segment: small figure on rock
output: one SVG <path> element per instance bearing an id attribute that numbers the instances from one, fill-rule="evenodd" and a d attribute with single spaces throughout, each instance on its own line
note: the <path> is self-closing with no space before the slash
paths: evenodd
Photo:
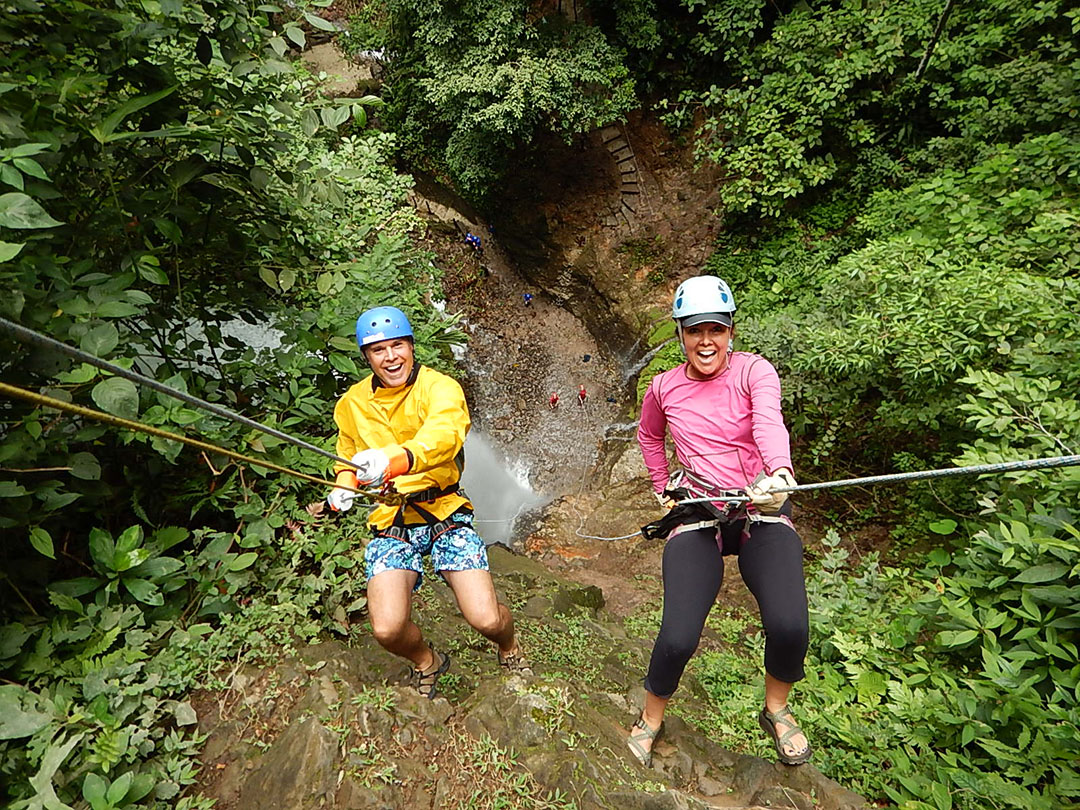
<path id="1" fill-rule="evenodd" d="M 584 385 L 583 384 L 579 386 L 578 397 L 579 405 L 584 407 L 587 397 L 587 393 Z"/>
<path id="2" fill-rule="evenodd" d="M 558 408 L 560 398 L 557 392 L 553 391 L 550 396 L 549 401 L 549 405 L 550 409 L 554 410 Z"/>
<path id="3" fill-rule="evenodd" d="M 529 307 L 533 299 L 532 293 L 527 292 L 522 295 L 525 308 L 526 307 Z"/>
<path id="4" fill-rule="evenodd" d="M 471 231 L 466 234 L 464 241 L 474 249 L 478 254 L 482 254 L 483 250 L 480 236 L 473 234 Z"/>

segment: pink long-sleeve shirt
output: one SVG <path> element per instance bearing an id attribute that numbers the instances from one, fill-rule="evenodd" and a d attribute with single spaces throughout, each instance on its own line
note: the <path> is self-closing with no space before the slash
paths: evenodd
<path id="1" fill-rule="evenodd" d="M 746 488 L 762 470 L 769 474 L 782 467 L 791 468 L 789 436 L 781 413 L 779 376 L 773 366 L 764 357 L 746 352 L 733 352 L 727 370 L 709 380 L 692 380 L 687 375 L 687 363 L 653 377 L 644 398 L 637 438 L 655 491 L 663 492 L 669 473 L 665 447 L 665 428 L 671 433 L 679 464 L 722 489 Z"/>

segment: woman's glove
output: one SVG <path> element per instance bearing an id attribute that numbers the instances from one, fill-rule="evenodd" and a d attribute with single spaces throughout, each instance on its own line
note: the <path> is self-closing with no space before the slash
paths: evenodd
<path id="1" fill-rule="evenodd" d="M 662 493 L 653 491 L 653 494 L 662 510 L 666 513 L 672 509 L 676 504 L 675 499 L 669 495 L 666 491 Z"/>
<path id="2" fill-rule="evenodd" d="M 786 468 L 780 468 L 773 473 L 757 480 L 745 490 L 752 504 L 761 511 L 766 513 L 777 512 L 788 499 L 788 492 L 774 492 L 778 489 L 787 489 L 797 486 L 792 472 Z"/>

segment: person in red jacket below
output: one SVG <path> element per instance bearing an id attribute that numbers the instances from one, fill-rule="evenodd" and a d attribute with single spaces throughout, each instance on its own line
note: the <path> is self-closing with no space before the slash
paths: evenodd
<path id="1" fill-rule="evenodd" d="M 587 397 L 587 393 L 584 385 L 582 383 L 579 387 L 578 395 L 579 405 L 584 406 L 586 402 Z"/>
<path id="2" fill-rule="evenodd" d="M 557 392 L 553 391 L 549 399 L 549 407 L 554 410 L 558 408 L 560 398 Z"/>
<path id="3" fill-rule="evenodd" d="M 795 766 L 810 759 L 811 747 L 787 704 L 792 685 L 803 677 L 809 634 L 808 608 L 802 561 L 802 543 L 791 521 L 787 490 L 794 487 L 788 432 L 782 418 L 779 374 L 765 357 L 732 349 L 734 302 L 728 285 L 715 276 L 698 276 L 684 281 L 676 291 L 672 313 L 686 362 L 653 378 L 644 396 L 637 439 L 658 501 L 669 513 L 662 521 L 667 538 L 663 554 L 663 613 L 645 681 L 645 706 L 627 739 L 631 752 L 645 765 L 651 764 L 653 742 L 660 733 L 665 710 L 694 651 L 723 580 L 725 555 L 737 555 L 740 574 L 757 601 L 765 634 L 764 667 L 764 706 L 757 719 L 762 729 L 770 735 L 781 762 Z M 664 435 L 670 434 L 680 466 L 670 476 Z M 696 505 L 675 503 L 696 498 L 709 499 Z M 750 503 L 727 499 L 745 493 Z"/>

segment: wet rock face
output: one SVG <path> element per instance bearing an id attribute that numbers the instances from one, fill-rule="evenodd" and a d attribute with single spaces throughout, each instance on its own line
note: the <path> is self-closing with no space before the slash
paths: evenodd
<path id="1" fill-rule="evenodd" d="M 588 234 L 598 229 L 605 201 L 619 185 L 617 168 L 597 138 L 583 138 L 569 146 L 557 138 L 546 139 L 533 158 L 510 176 L 494 208 L 493 219 L 499 242 L 523 276 L 550 296 L 554 302 L 584 322 L 598 343 L 617 354 L 627 351 L 637 339 L 639 324 L 636 318 L 627 318 L 617 310 L 618 295 L 595 282 L 598 256 Z"/>
<path id="2" fill-rule="evenodd" d="M 269 669 L 248 668 L 235 675 L 230 689 L 198 699 L 201 731 L 209 733 L 201 789 L 225 810 L 411 809 L 495 806 L 500 797 L 551 796 L 557 791 L 583 809 L 785 807 L 854 810 L 865 806 L 861 799 L 827 779 L 811 765 L 793 768 L 728 751 L 671 713 L 650 770 L 636 763 L 624 742 L 641 700 L 640 673 L 623 661 L 644 658 L 643 642 L 627 637 L 620 623 L 604 609 L 600 588 L 581 588 L 559 579 L 532 560 L 494 547 L 490 552 L 497 590 L 505 603 L 528 607 L 515 613 L 519 635 L 537 674 L 530 677 L 499 672 L 490 645 L 457 617 L 452 594 L 443 586 L 421 588 L 416 616 L 426 636 L 453 655 L 453 665 L 440 684 L 447 697 L 428 700 L 395 682 L 404 665 L 364 635 L 347 645 L 332 641 L 299 650 L 296 656 Z M 554 612 L 560 593 L 569 595 L 564 614 Z M 689 687 L 677 698 L 686 705 L 696 699 Z"/>

